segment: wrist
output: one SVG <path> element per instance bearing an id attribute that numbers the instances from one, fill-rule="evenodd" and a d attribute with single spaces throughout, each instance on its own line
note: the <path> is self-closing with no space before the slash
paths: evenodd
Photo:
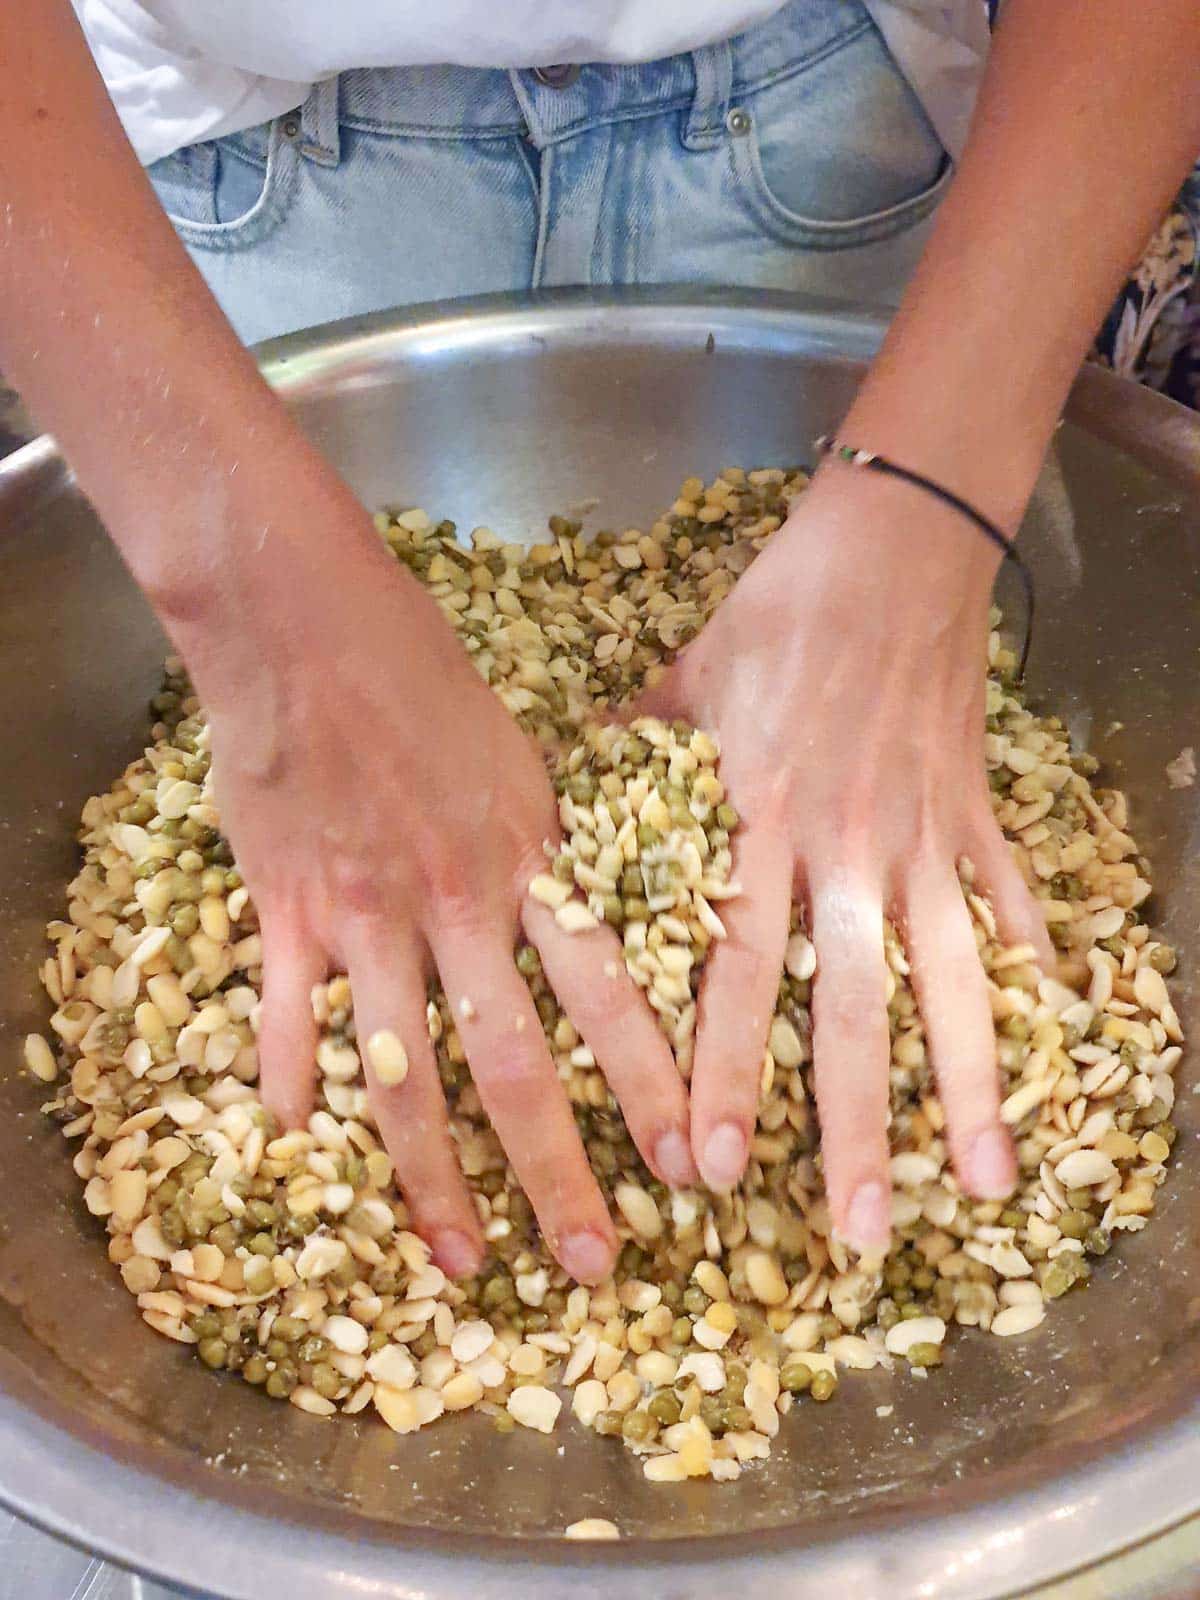
<path id="1" fill-rule="evenodd" d="M 923 488 L 832 457 L 826 460 L 800 504 L 795 526 L 784 531 L 795 553 L 798 581 L 882 589 L 896 599 L 909 596 L 925 604 L 934 596 L 949 604 L 958 597 L 976 599 L 990 593 L 1003 554 L 967 517 Z"/>
<path id="2" fill-rule="evenodd" d="M 1015 539 L 1042 463 L 1050 430 L 991 413 L 982 397 L 963 397 L 956 407 L 954 394 L 916 400 L 884 377 L 874 383 L 870 377 L 837 432 L 839 441 L 874 453 L 921 476 L 968 503 L 1010 540 Z M 936 497 L 913 484 L 907 491 L 934 501 Z"/>
<path id="3" fill-rule="evenodd" d="M 162 378 L 152 406 L 139 414 L 137 430 L 124 426 L 118 440 L 96 430 L 101 448 L 79 447 L 70 455 L 81 484 L 102 518 L 131 571 L 173 639 L 194 629 L 231 630 L 258 613 L 292 569 L 324 568 L 327 583 L 329 563 L 380 549 L 364 508 L 300 429 L 240 345 L 229 352 L 220 339 L 203 360 L 183 361 L 174 347 L 159 350 Z M 120 392 L 115 415 L 123 422 L 139 398 Z"/>
<path id="4" fill-rule="evenodd" d="M 247 631 L 269 630 L 305 613 L 308 600 L 330 602 L 332 589 L 377 577 L 388 561 L 365 509 L 267 391 L 265 407 L 237 404 L 212 426 L 201 413 L 190 430 L 169 486 L 160 472 L 139 475 L 140 494 L 109 525 L 135 577 L 170 635 L 186 655 L 189 643 L 210 638 L 225 647 Z"/>
<path id="5" fill-rule="evenodd" d="M 1009 536 L 1015 536 L 1079 361 L 1074 343 L 1044 327 L 1022 296 L 1003 295 L 974 262 L 971 270 L 947 268 L 943 251 L 931 250 L 921 265 L 838 433 L 848 442 L 876 452 L 929 477 L 972 503 Z"/>
<path id="6" fill-rule="evenodd" d="M 226 698 L 253 674 L 310 671 L 323 652 L 336 651 L 354 634 L 355 621 L 373 606 L 381 592 L 395 589 L 401 613 L 407 603 L 415 615 L 399 624 L 406 636 L 416 626 L 423 597 L 414 582 L 386 554 L 365 511 L 328 468 L 320 474 L 267 475 L 272 482 L 287 482 L 287 492 L 264 500 L 257 482 L 245 493 L 231 493 L 227 483 L 193 509 L 182 529 L 177 527 L 139 581 L 204 696 Z"/>

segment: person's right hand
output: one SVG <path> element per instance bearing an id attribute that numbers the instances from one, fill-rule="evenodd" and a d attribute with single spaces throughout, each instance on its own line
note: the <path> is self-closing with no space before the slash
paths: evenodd
<path id="1" fill-rule="evenodd" d="M 277 565 L 274 589 L 257 594 L 258 660 L 230 669 L 206 632 L 197 684 L 211 719 L 214 785 L 223 825 L 259 911 L 264 947 L 264 985 L 259 1040 L 263 1100 L 289 1125 L 303 1124 L 311 1108 L 316 1038 L 309 993 L 332 969 L 348 971 L 373 1111 L 415 1223 L 444 1269 L 455 1276 L 477 1271 L 483 1251 L 479 1219 L 458 1166 L 426 1021 L 426 975 L 437 968 L 481 1099 L 557 1259 L 575 1278 L 594 1284 L 610 1272 L 618 1245 L 613 1225 L 587 1160 L 530 994 L 513 961 L 518 924 L 539 952 L 549 981 L 609 1080 L 644 1160 L 665 1183 L 691 1183 L 686 1092 L 663 1034 L 625 969 L 619 941 L 610 929 L 567 935 L 547 908 L 525 897 L 529 880 L 546 869 L 545 841 L 557 838 L 556 804 L 541 757 L 476 672 L 430 598 L 383 552 L 358 511 L 366 538 L 325 528 L 326 559 L 305 558 L 306 542 Z M 367 1042 L 382 1029 L 401 1039 L 411 1065 L 402 1085 L 384 1088 L 371 1069 Z"/>

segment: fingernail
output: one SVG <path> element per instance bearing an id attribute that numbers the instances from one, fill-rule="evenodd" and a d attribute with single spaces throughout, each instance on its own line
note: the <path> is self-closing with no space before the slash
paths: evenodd
<path id="1" fill-rule="evenodd" d="M 439 1231 L 433 1238 L 433 1252 L 437 1264 L 451 1278 L 469 1277 L 478 1270 L 479 1253 L 476 1245 L 468 1236 L 456 1230 Z"/>
<path id="2" fill-rule="evenodd" d="M 889 1243 L 891 1228 L 891 1197 L 889 1191 L 879 1182 L 869 1182 L 862 1185 L 854 1192 L 848 1209 L 845 1236 L 847 1243 L 860 1252 L 879 1248 Z"/>
<path id="3" fill-rule="evenodd" d="M 965 1181 L 972 1192 L 980 1198 L 998 1200 L 1007 1198 L 1012 1192 L 1016 1181 L 1016 1164 L 1011 1142 L 1006 1134 L 994 1127 L 978 1135 L 969 1148 L 966 1165 Z"/>
<path id="4" fill-rule="evenodd" d="M 612 1253 L 606 1241 L 595 1231 L 585 1230 L 564 1239 L 558 1252 L 559 1261 L 572 1277 L 585 1284 L 596 1284 L 608 1276 L 612 1266 Z"/>
<path id="5" fill-rule="evenodd" d="M 658 1171 L 668 1184 L 678 1187 L 689 1185 L 695 1181 L 696 1173 L 687 1139 L 676 1129 L 662 1135 L 654 1146 L 655 1163 Z"/>
<path id="6" fill-rule="evenodd" d="M 723 1191 L 735 1186 L 744 1172 L 748 1155 L 747 1137 L 739 1126 L 728 1122 L 720 1125 L 708 1136 L 700 1161 L 700 1169 L 705 1182 L 711 1189 Z"/>

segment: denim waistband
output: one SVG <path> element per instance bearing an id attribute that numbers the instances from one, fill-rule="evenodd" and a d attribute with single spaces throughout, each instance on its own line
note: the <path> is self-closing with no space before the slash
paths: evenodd
<path id="1" fill-rule="evenodd" d="M 543 83 L 528 69 L 494 70 L 446 66 L 347 71 L 316 86 L 301 110 L 302 152 L 327 166 L 339 161 L 340 127 L 385 135 L 435 137 L 463 140 L 523 136 L 543 148 L 593 127 L 674 110 L 686 111 L 684 142 L 697 148 L 718 139 L 730 101 L 808 67 L 873 25 L 861 0 L 789 0 L 772 18 L 732 39 L 650 63 L 635 65 L 584 64 L 574 82 L 560 89 Z"/>

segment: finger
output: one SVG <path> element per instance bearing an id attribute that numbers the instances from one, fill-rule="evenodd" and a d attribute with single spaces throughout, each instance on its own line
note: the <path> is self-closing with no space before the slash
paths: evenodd
<path id="1" fill-rule="evenodd" d="M 348 937 L 347 953 L 359 1046 L 378 1131 L 395 1166 L 396 1178 L 408 1206 L 415 1230 L 431 1245 L 436 1263 L 453 1277 L 469 1276 L 478 1270 L 484 1253 L 480 1221 L 458 1162 L 426 1018 L 426 1000 L 417 951 L 363 929 Z M 400 1082 L 392 1081 L 402 1073 L 405 1056 L 408 1070 Z"/>
<path id="2" fill-rule="evenodd" d="M 643 718 L 653 718 L 668 722 L 679 712 L 680 697 L 676 691 L 674 679 L 669 669 L 656 685 L 642 690 L 634 699 L 625 702 L 616 708 L 614 713 L 618 720 L 628 724 Z"/>
<path id="3" fill-rule="evenodd" d="M 728 935 L 711 946 L 701 985 L 695 1059 L 692 1077 L 692 1146 L 702 1178 L 713 1190 L 728 1190 L 740 1180 L 745 1168 L 756 1119 L 764 1051 L 777 1000 L 790 918 L 792 863 L 785 838 L 773 828 L 762 824 L 748 828 L 738 844 L 733 874 L 743 887 L 742 897 L 721 903 L 720 914 Z"/>
<path id="4" fill-rule="evenodd" d="M 617 719 L 627 724 L 641 718 L 655 718 L 668 723 L 678 716 L 690 721 L 687 697 L 683 688 L 682 673 L 686 650 L 677 655 L 669 666 L 651 667 L 643 684 L 634 697 L 613 709 Z"/>
<path id="5" fill-rule="evenodd" d="M 971 920 L 955 870 L 947 862 L 926 865 L 916 870 L 906 896 L 907 953 L 945 1113 L 954 1167 L 967 1191 L 983 1199 L 1001 1199 L 1011 1194 L 1018 1173 L 1011 1142 L 1000 1120 L 1000 1095 L 995 1032 L 986 983 Z"/>
<path id="6" fill-rule="evenodd" d="M 312 1007 L 312 990 L 325 978 L 329 965 L 319 948 L 295 918 L 279 912 L 260 915 L 263 947 L 263 987 L 257 1043 L 260 1071 L 260 1089 L 264 1106 L 286 1127 L 305 1126 L 312 1108 L 315 1077 L 317 1030 Z"/>
<path id="7" fill-rule="evenodd" d="M 530 991 L 517 971 L 511 952 L 491 936 L 472 936 L 464 929 L 454 929 L 433 940 L 434 955 L 483 1107 L 537 1216 L 540 1228 L 552 1253 L 573 1277 L 589 1285 L 602 1281 L 612 1271 L 617 1245 L 615 1229 L 585 1155 L 564 1089 L 558 1079 Z"/>
<path id="8" fill-rule="evenodd" d="M 549 908 L 527 899 L 521 915 L 526 934 L 539 952 L 547 979 L 558 1000 L 593 1055 L 621 1108 L 632 1139 L 653 1173 L 668 1185 L 679 1187 L 695 1183 L 698 1175 L 691 1157 L 687 1092 L 666 1036 L 626 968 L 621 943 L 609 927 L 569 935 L 558 926 Z"/>
<path id="9" fill-rule="evenodd" d="M 835 1231 L 857 1250 L 873 1252 L 887 1248 L 891 1229 L 891 1192 L 887 1135 L 890 1053 L 881 895 L 867 880 L 839 874 L 814 880 L 812 915 L 817 964 L 813 987 L 814 1073 L 826 1186 Z"/>
<path id="10" fill-rule="evenodd" d="M 969 854 L 976 870 L 976 886 L 991 903 L 1001 937 L 1010 945 L 1032 944 L 1037 952 L 1039 964 L 1052 973 L 1058 961 L 1041 910 L 1019 869 L 1013 849 L 997 825 L 989 818 L 981 827 L 973 840 Z"/>

